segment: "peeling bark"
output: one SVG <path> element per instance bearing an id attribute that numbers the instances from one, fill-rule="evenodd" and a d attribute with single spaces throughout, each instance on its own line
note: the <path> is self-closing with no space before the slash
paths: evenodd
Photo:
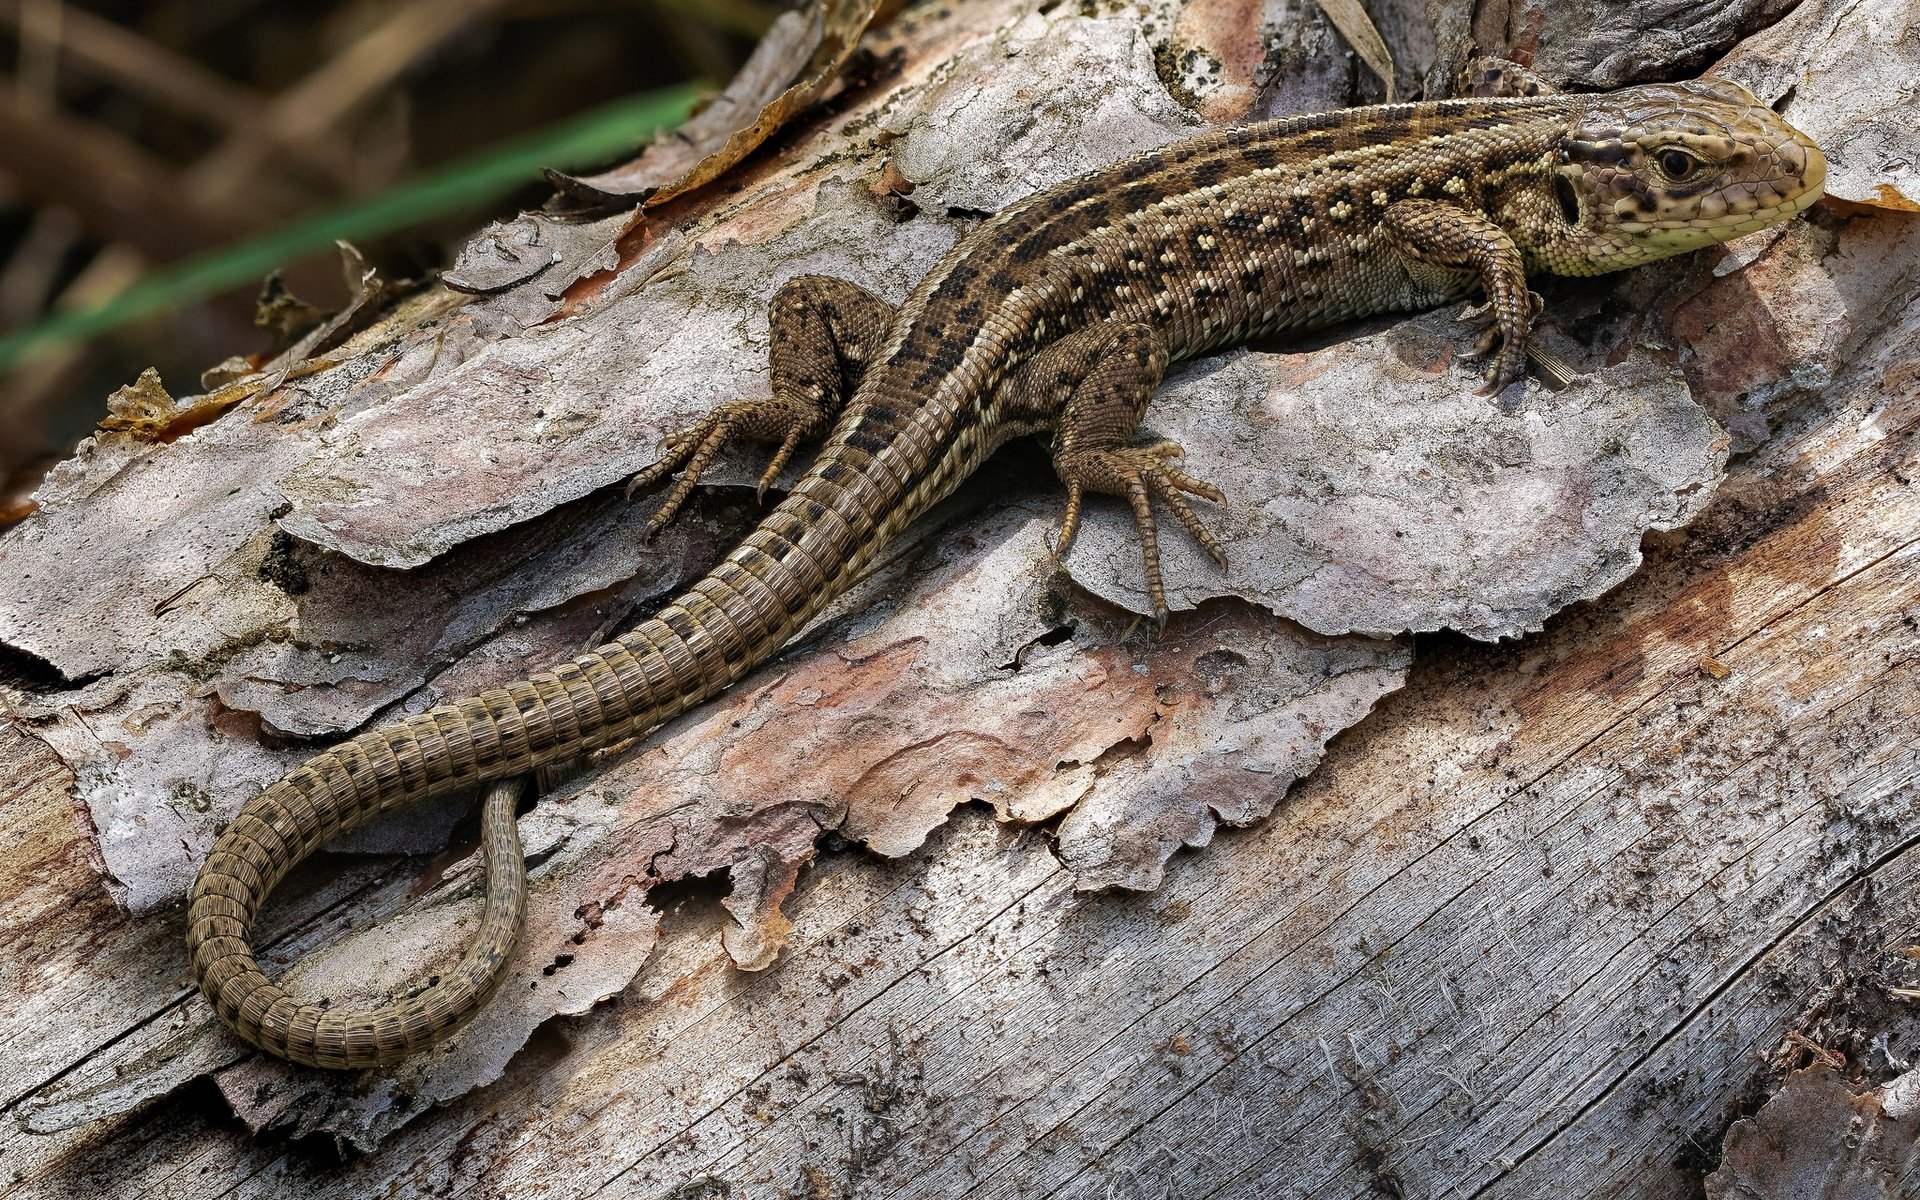
<path id="1" fill-rule="evenodd" d="M 753 519 L 753 462 L 736 460 L 658 546 L 641 546 L 618 488 L 668 429 L 719 401 L 764 390 L 765 300 L 791 274 L 832 272 L 895 300 L 981 214 L 1045 184 L 1214 121 L 1346 103 L 1367 93 L 1318 13 L 1291 2 L 1052 6 L 1004 1 L 912 9 L 866 37 L 869 71 L 709 188 L 599 223 L 533 217 L 475 244 L 463 286 L 410 297 L 308 367 L 282 362 L 159 442 L 109 430 L 48 476 L 36 513 L 0 539 L 0 683 L 6 687 L 0 982 L 14 1132 L 0 1138 L 7 1194 L 237 1194 L 1302 1195 L 1693 1195 L 1709 1175 L 1751 1187 L 1754 1146 L 1805 1093 L 1766 1094 L 1817 1055 L 1858 1095 L 1907 1069 L 1920 824 L 1915 527 L 1920 527 L 1920 236 L 1896 162 L 1917 124 L 1904 43 L 1874 39 L 1919 17 L 1910 3 L 1809 4 L 1745 44 L 1783 5 L 1638 5 L 1604 15 L 1648 28 L 1631 58 L 1554 6 L 1377 13 L 1408 85 L 1461 60 L 1470 29 L 1564 79 L 1666 76 L 1716 58 L 1830 141 L 1840 205 L 1720 253 L 1549 291 L 1549 343 L 1583 373 L 1563 392 L 1531 385 L 1506 409 L 1471 395 L 1450 313 L 1367 327 L 1317 347 L 1259 347 L 1187 366 L 1148 418 L 1227 489 L 1228 575 L 1169 539 L 1174 625 L 1157 640 L 1139 628 L 1138 553 L 1120 513 L 1099 508 L 1064 564 L 1046 550 L 1061 501 L 1042 456 L 1017 449 L 923 522 L 792 649 L 713 703 L 552 787 L 521 823 L 534 876 L 529 930 L 500 998 L 449 1046 L 386 1073 L 318 1074 L 248 1054 L 185 985 L 175 900 L 223 816 L 318 743 L 561 658 L 629 620 L 711 562 Z M 465 805 L 446 805 L 367 829 L 288 883 L 263 932 L 301 990 L 353 1004 L 451 957 L 479 910 Z M 1874 1161 L 1897 1162 L 1912 1118 L 1889 1108 Z M 362 1152 L 324 1163 L 286 1135 L 324 1135 Z M 655 906 L 697 880 L 725 897 Z"/>

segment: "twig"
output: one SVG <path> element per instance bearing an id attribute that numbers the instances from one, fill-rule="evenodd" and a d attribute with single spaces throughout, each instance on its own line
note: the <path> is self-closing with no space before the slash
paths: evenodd
<path id="1" fill-rule="evenodd" d="M 45 206 L 35 211 L 12 257 L 0 271 L 0 329 L 14 328 L 34 319 L 48 299 L 57 282 L 66 256 L 82 232 L 78 219 L 63 206 Z"/>
<path id="2" fill-rule="evenodd" d="M 0 393 L 0 426 L 13 431 L 44 429 L 48 415 L 70 399 L 86 364 L 84 346 L 60 346 L 8 373 Z M 97 303 L 127 287 L 149 266 L 147 258 L 126 244 L 111 244 L 96 255 L 53 303 L 56 310 Z M 0 442 L 0 476 L 5 476 L 42 451 L 53 447 L 34 444 L 29 438 L 17 437 Z"/>
<path id="3" fill-rule="evenodd" d="M 1786 1039 L 1796 1045 L 1809 1054 L 1816 1061 L 1834 1069 L 1844 1069 L 1847 1062 L 1846 1058 L 1838 1052 L 1822 1046 L 1797 1031 L 1788 1031 Z"/>
<path id="4" fill-rule="evenodd" d="M 227 79 L 129 29 L 79 8 L 65 8 L 50 34 L 44 29 L 29 31 L 34 9 L 44 7 L 44 0 L 28 0 L 24 3 L 0 4 L 0 27 L 19 31 L 24 48 L 31 35 L 48 42 L 45 69 L 51 75 L 55 48 L 67 65 L 228 131 L 245 126 L 267 107 L 267 99 L 256 90 Z M 343 182 L 351 175 L 351 149 L 337 136 L 323 134 L 276 144 L 276 149 L 310 168 Z M 29 89 L 23 62 L 22 89 Z"/>
<path id="5" fill-rule="evenodd" d="M 255 228 L 261 216 L 258 205 L 244 207 L 198 201 L 183 194 L 178 173 L 169 164 L 101 126 L 56 111 L 40 112 L 20 106 L 12 79 L 0 75 L 0 144 L 6 145 L 8 165 L 23 189 L 44 203 L 63 204 L 103 239 L 129 242 L 156 259 L 169 259 L 228 240 L 237 232 Z"/>
<path id="6" fill-rule="evenodd" d="M 203 196 L 222 196 L 249 185 L 269 146 L 321 137 L 374 96 L 393 84 L 411 65 L 506 0 L 419 0 L 400 7 L 358 38 L 342 52 L 273 99 L 256 121 L 242 128 L 188 171 L 188 185 Z"/>
<path id="7" fill-rule="evenodd" d="M 714 29 L 755 38 L 764 35 L 782 9 L 778 6 L 759 3 L 754 0 L 654 0 L 656 9 L 677 19 L 694 21 Z"/>
<path id="8" fill-rule="evenodd" d="M 49 113 L 55 109 L 58 49 L 66 12 L 61 0 L 21 0 L 15 12 L 14 25 L 19 34 L 18 73 L 15 90 L 16 102 L 23 111 L 35 114 Z"/>
<path id="9" fill-rule="evenodd" d="M 1393 103 L 1397 98 L 1391 54 L 1377 28 L 1358 0 L 1319 0 L 1319 7 L 1360 58 L 1382 82 L 1387 103 Z"/>

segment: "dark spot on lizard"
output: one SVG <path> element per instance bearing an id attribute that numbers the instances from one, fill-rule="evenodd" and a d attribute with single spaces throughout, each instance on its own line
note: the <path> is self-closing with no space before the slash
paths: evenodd
<path id="1" fill-rule="evenodd" d="M 1283 155 L 1279 148 L 1271 145 L 1258 144 L 1247 147 L 1242 153 L 1245 160 L 1259 170 L 1270 170 L 1280 165 L 1283 160 Z"/>
<path id="2" fill-rule="evenodd" d="M 1229 177 L 1233 169 L 1232 164 L 1219 158 L 1196 164 L 1192 169 L 1191 174 L 1192 185 L 1196 189 L 1211 187 L 1220 183 Z"/>

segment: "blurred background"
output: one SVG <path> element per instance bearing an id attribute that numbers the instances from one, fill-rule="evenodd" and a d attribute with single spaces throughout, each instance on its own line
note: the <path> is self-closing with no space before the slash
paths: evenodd
<path id="1" fill-rule="evenodd" d="M 492 218 L 540 204 L 550 193 L 537 168 L 583 170 L 625 158 L 655 130 L 681 121 L 699 96 L 723 84 L 784 6 L 779 0 L 271 0 L 0 0 L 0 527 L 24 513 L 24 495 L 105 413 L 105 397 L 151 365 L 175 397 L 202 391 L 199 373 L 229 357 L 269 351 L 274 337 L 254 324 L 263 279 L 279 268 L 292 295 L 324 310 L 346 302 L 335 238 L 352 241 L 387 278 L 416 278 L 446 263 L 462 238 Z"/>

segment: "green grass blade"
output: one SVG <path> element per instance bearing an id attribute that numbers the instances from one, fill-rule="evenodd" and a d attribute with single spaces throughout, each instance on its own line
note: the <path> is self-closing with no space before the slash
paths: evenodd
<path id="1" fill-rule="evenodd" d="M 95 337 L 134 320 L 182 307 L 211 295 L 250 284 L 277 267 L 331 246 L 336 240 L 363 241 L 423 223 L 446 214 L 471 210 L 536 178 L 540 167 L 572 169 L 603 162 L 627 151 L 660 130 L 676 126 L 688 116 L 702 89 L 696 85 L 682 85 L 627 97 L 547 127 L 503 141 L 374 196 L 319 213 L 251 239 L 162 266 L 95 307 L 51 314 L 36 324 L 0 338 L 0 372 L 53 347 Z"/>

